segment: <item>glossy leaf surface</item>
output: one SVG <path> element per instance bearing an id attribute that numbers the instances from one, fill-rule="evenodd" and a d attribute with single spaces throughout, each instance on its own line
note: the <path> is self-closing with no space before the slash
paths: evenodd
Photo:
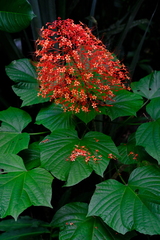
<path id="1" fill-rule="evenodd" d="M 31 118 L 30 115 L 26 112 L 22 110 L 17 108 L 9 107 L 8 109 L 0 112 L 0 120 L 2 121 L 0 129 L 0 148 L 1 154 L 4 153 L 17 153 L 22 150 L 28 147 L 29 139 L 30 139 L 28 133 L 22 133 L 22 130 L 31 122 Z"/>
<path id="2" fill-rule="evenodd" d="M 32 10 L 31 6 L 28 1 L 24 0 L 13 0 L 15 1 L 10 0 L 4 1 L 6 0 L 1 0 L 0 3 L 0 30 L 9 32 L 11 33 L 20 31 L 25 28 L 30 24 L 30 22 L 35 16 Z"/>
<path id="3" fill-rule="evenodd" d="M 153 235 L 156 234 L 160 234 L 159 222 L 160 222 L 160 182 L 160 169 L 152 166 L 146 166 L 144 167 L 140 167 L 135 169 L 131 174 L 128 181 L 128 184 L 125 185 L 115 180 L 110 179 L 103 182 L 97 185 L 95 192 L 93 196 L 89 205 L 89 209 L 88 216 L 98 216 L 102 218 L 106 224 L 118 232 L 124 234 L 129 231 L 134 230 L 141 232 L 141 233 Z"/>
<path id="4" fill-rule="evenodd" d="M 85 239 L 86 240 L 93 240 L 102 239 L 111 240 L 129 240 L 131 236 L 123 236 L 120 234 L 118 234 L 105 224 L 102 222 L 100 218 L 94 217 L 86 217 L 88 206 L 86 203 L 75 202 L 77 203 L 71 203 L 64 206 L 60 209 L 58 210 L 53 219 L 51 225 L 53 227 L 58 227 L 60 228 L 59 239 L 62 240 L 69 240 L 67 239 L 73 240 L 77 239 L 81 240 Z"/>
<path id="5" fill-rule="evenodd" d="M 39 90 L 39 84 L 38 86 L 37 76 L 35 68 L 36 67 L 32 65 L 30 60 L 28 59 L 18 59 L 20 60 L 15 60 L 9 64 L 6 68 L 6 72 L 10 79 L 14 81 L 17 84 L 12 87 L 14 92 L 20 97 L 23 102 L 22 101 L 22 106 L 27 106 L 44 102 L 49 101 L 49 99 L 46 99 L 41 97 L 37 95 Z"/>
<path id="6" fill-rule="evenodd" d="M 114 98 L 112 102 L 106 102 L 108 105 L 108 103 L 112 105 L 113 106 L 107 107 L 106 108 L 106 115 L 110 115 L 108 116 L 113 120 L 118 117 L 123 116 L 135 116 L 137 111 L 141 108 L 142 104 L 142 100 L 140 96 L 131 92 L 125 91 L 127 90 L 121 90 L 123 91 L 116 92 L 116 96 Z"/>
<path id="7" fill-rule="evenodd" d="M 112 154 L 118 157 L 118 152 L 116 147 L 110 137 L 101 133 L 95 132 L 90 132 L 85 135 L 82 139 L 78 138 L 76 131 L 72 130 L 58 130 L 47 136 L 43 141 L 42 140 L 40 146 L 41 156 L 41 160 L 42 166 L 53 174 L 57 178 L 63 181 L 67 181 L 66 185 L 69 186 L 73 185 L 88 177 L 91 173 L 94 170 L 98 175 L 103 176 L 103 173 L 108 166 L 109 162 L 108 154 Z M 70 157 L 73 152 L 75 148 L 81 149 L 83 150 L 87 149 L 91 156 L 93 156 L 98 159 L 94 161 L 92 157 L 91 157 L 89 161 L 85 161 L 85 156 L 82 156 L 82 154 L 78 154 L 75 160 L 71 161 Z"/>
<path id="8" fill-rule="evenodd" d="M 148 99 L 152 99 L 155 98 L 160 97 L 160 80 L 159 82 L 160 76 L 160 71 L 155 71 L 145 77 L 141 79 L 137 82 L 133 82 L 131 85 L 133 91 L 138 94 Z"/>
<path id="9" fill-rule="evenodd" d="M 41 124 L 43 125 L 51 131 L 53 131 L 59 129 L 74 129 L 75 127 L 75 126 L 72 113 L 70 112 L 64 112 L 60 105 L 59 105 L 52 104 L 47 107 L 41 109 L 36 118 L 36 124 Z"/>
<path id="10" fill-rule="evenodd" d="M 8 215 L 10 215 L 17 219 L 18 215 L 27 208 L 32 205 L 37 206 L 43 206 L 52 207 L 50 203 L 51 199 L 51 184 L 53 177 L 45 170 L 41 168 L 37 168 L 27 171 L 23 163 L 22 159 L 18 156 L 14 154 L 4 154 L 0 156 L 0 169 L 4 170 L 0 176 L 0 217 L 4 218 Z"/>

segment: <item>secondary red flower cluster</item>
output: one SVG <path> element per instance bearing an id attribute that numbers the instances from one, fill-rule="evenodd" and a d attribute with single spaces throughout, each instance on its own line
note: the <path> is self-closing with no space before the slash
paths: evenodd
<path id="1" fill-rule="evenodd" d="M 98 107 L 107 105 L 106 100 L 113 100 L 115 95 L 113 91 L 116 91 L 125 88 L 124 81 L 129 78 L 125 66 L 118 61 L 106 48 L 101 41 L 92 34 L 90 29 L 83 24 L 75 24 L 72 19 L 61 20 L 60 18 L 52 23 L 47 23 L 47 29 L 41 28 L 41 39 L 37 40 L 37 44 L 38 48 L 36 52 L 36 56 L 39 57 L 39 62 L 37 66 L 38 74 L 38 78 L 40 85 L 40 90 L 39 95 L 45 98 L 48 97 L 52 100 L 55 100 L 55 104 L 62 104 L 64 111 L 73 111 L 77 113 L 81 111 L 87 112 L 92 108 L 99 112 Z"/>

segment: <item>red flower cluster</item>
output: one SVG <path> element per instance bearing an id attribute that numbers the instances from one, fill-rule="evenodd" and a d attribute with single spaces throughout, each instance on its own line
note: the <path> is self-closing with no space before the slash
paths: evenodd
<path id="1" fill-rule="evenodd" d="M 77 113 L 81 111 L 87 112 L 92 108 L 99 112 L 98 106 L 105 106 L 107 100 L 112 100 L 115 95 L 113 91 L 117 91 L 126 87 L 122 83 L 129 78 L 125 66 L 120 63 L 106 48 L 101 41 L 96 38 L 91 32 L 91 30 L 82 23 L 76 25 L 71 19 L 61 20 L 60 18 L 52 23 L 47 23 L 47 29 L 41 28 L 41 39 L 37 40 L 37 44 L 38 48 L 36 52 L 36 56 L 39 57 L 39 62 L 37 66 L 38 78 L 40 85 L 40 90 L 39 95 L 45 98 L 50 96 L 50 100 L 55 100 L 55 104 L 62 104 L 64 111 L 73 111 Z"/>
<path id="2" fill-rule="evenodd" d="M 75 147 L 73 151 L 72 150 L 71 154 L 67 160 L 68 161 L 76 161 L 77 157 L 81 156 L 84 157 L 84 161 L 87 163 L 92 160 L 95 162 L 99 160 L 101 160 L 102 156 L 103 155 L 98 155 L 96 154 L 100 151 L 99 150 L 95 150 L 95 155 L 92 155 L 86 147 L 84 146 L 75 145 Z"/>

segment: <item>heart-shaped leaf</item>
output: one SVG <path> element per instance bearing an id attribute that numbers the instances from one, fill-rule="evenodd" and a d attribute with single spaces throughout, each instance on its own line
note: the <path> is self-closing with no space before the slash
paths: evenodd
<path id="1" fill-rule="evenodd" d="M 98 175 L 102 176 L 109 163 L 109 158 L 112 154 L 118 157 L 118 152 L 116 147 L 110 137 L 104 134 L 97 132 L 89 132 L 81 139 L 78 138 L 76 131 L 72 130 L 57 130 L 43 140 L 40 145 L 41 156 L 41 160 L 42 166 L 52 173 L 54 176 L 63 181 L 67 181 L 66 185 L 69 186 L 73 185 L 88 177 L 91 173 L 94 170 Z"/>
<path id="2" fill-rule="evenodd" d="M 53 177 L 45 170 L 41 168 L 37 168 L 27 171 L 23 163 L 22 159 L 18 156 L 14 154 L 4 154 L 0 156 L 0 169 L 3 169 L 3 171 L 0 175 L 0 217 L 3 218 L 10 215 L 17 219 L 18 215 L 27 208 L 32 205 L 37 206 L 43 206 L 52 207 L 50 203 L 51 199 L 52 190 L 51 189 L 51 184 Z"/>
<path id="3" fill-rule="evenodd" d="M 116 92 L 116 96 L 114 97 L 113 101 L 109 101 L 105 103 L 109 104 L 113 106 L 106 107 L 106 115 L 107 115 L 113 120 L 118 117 L 123 116 L 130 116 L 134 115 L 135 116 L 137 111 L 141 108 L 143 102 L 141 97 L 136 94 L 129 92 L 125 90 L 120 90 L 122 91 Z"/>
<path id="4" fill-rule="evenodd" d="M 141 79 L 137 82 L 133 82 L 131 85 L 133 91 L 138 94 L 148 99 L 152 99 L 155 98 L 160 97 L 160 71 L 155 71 L 145 77 Z"/>
<path id="5" fill-rule="evenodd" d="M 31 122 L 31 118 L 29 114 L 23 110 L 11 107 L 6 110 L 0 112 L 0 119 L 2 122 L 0 129 L 0 148 L 1 154 L 4 153 L 17 153 L 22 150 L 28 147 L 29 139 L 29 134 L 27 133 L 22 133 L 22 130 Z"/>
<path id="6" fill-rule="evenodd" d="M 14 81 L 17 84 L 12 87 L 14 92 L 23 100 L 22 106 L 29 106 L 29 105 L 41 103 L 49 101 L 49 99 L 47 98 L 43 98 L 40 96 L 38 96 L 39 86 L 37 79 L 37 75 L 34 67 L 29 59 L 18 59 L 20 60 L 15 60 L 9 64 L 6 68 L 6 72 L 10 79 Z"/>
<path id="7" fill-rule="evenodd" d="M 160 234 L 160 226 L 159 228 L 160 217 L 160 169 L 152 166 L 146 166 L 137 168 L 132 172 L 128 181 L 128 184 L 124 185 L 118 181 L 110 179 L 103 182 L 97 185 L 95 192 L 93 196 L 89 205 L 89 209 L 88 216 L 98 216 L 102 218 L 106 224 L 118 232 L 124 234 L 129 231 L 134 230 L 138 231 L 141 233 L 153 235 L 154 234 Z"/>
<path id="8" fill-rule="evenodd" d="M 120 234 L 118 234 L 105 224 L 104 224 L 100 218 L 96 217 L 86 217 L 87 212 L 88 208 L 88 204 L 84 203 L 77 202 L 73 203 L 67 204 L 57 211 L 51 223 L 52 228 L 53 227 L 58 227 L 60 228 L 59 239 L 62 240 L 69 240 L 67 239 L 73 240 L 78 239 L 83 240 L 81 239 L 90 240 L 96 239 L 117 240 L 127 240 L 131 239 L 129 235 L 125 236 Z"/>
<path id="9" fill-rule="evenodd" d="M 71 112 L 64 112 L 60 105 L 52 104 L 46 107 L 41 109 L 36 118 L 36 124 L 42 124 L 51 131 L 57 130 L 60 129 L 74 129 L 75 127 L 73 116 Z"/>
<path id="10" fill-rule="evenodd" d="M 0 30 L 9 32 L 11 33 L 20 31 L 25 28 L 30 24 L 30 22 L 35 16 L 32 10 L 31 6 L 28 1 L 24 0 L 13 0 L 15 1 L 9 0 L 1 0 L 0 3 Z"/>

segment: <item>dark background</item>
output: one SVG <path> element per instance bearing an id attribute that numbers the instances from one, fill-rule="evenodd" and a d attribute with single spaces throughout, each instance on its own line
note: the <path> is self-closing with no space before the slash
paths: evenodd
<path id="1" fill-rule="evenodd" d="M 54 21 L 57 17 L 61 17 L 62 19 L 71 18 L 77 23 L 80 21 L 92 28 L 94 34 L 103 41 L 103 42 L 110 51 L 116 54 L 119 59 L 126 65 L 130 73 L 131 81 L 137 81 L 149 74 L 154 70 L 160 71 L 160 63 L 159 59 L 160 53 L 160 4 L 158 0 L 96 0 L 55 0 L 50 1 L 44 0 L 29 0 L 37 17 L 38 18 L 33 19 L 31 25 L 26 29 L 17 33 L 11 34 L 0 31 L 0 69 L 1 75 L 0 79 L 1 83 L 0 94 L 0 110 L 4 110 L 11 106 L 16 107 L 20 107 L 22 101 L 13 93 L 12 88 L 13 82 L 5 75 L 5 66 L 9 64 L 12 61 L 21 58 L 29 58 L 35 61 L 35 43 L 40 28 L 47 22 Z M 148 236 L 138 233 L 134 240 L 140 239 L 144 240 L 155 239 L 160 239 L 160 236 Z M 83 194 L 85 187 L 85 182 L 79 184 Z M 57 182 L 56 186 L 60 187 Z"/>

